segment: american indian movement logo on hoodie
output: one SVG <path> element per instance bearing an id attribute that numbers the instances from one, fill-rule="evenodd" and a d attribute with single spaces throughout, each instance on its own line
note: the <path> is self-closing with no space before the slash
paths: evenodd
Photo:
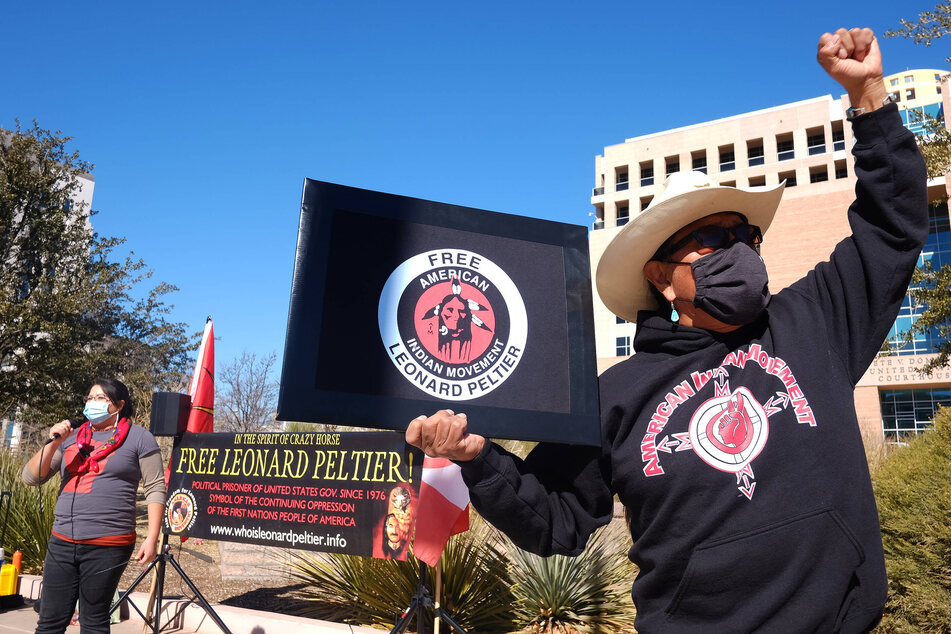
<path id="1" fill-rule="evenodd" d="M 647 430 L 641 442 L 641 455 L 644 473 L 648 478 L 665 474 L 660 454 L 692 450 L 707 466 L 736 475 L 737 489 L 748 499 L 752 499 L 756 486 L 752 463 L 767 444 L 769 433 L 769 417 L 790 408 L 798 423 L 816 427 L 815 416 L 793 373 L 782 359 L 770 355 L 757 344 L 752 344 L 748 348 L 729 353 L 716 369 L 691 373 L 689 378 L 674 387 L 654 409 Z M 761 403 L 746 387 L 731 388 L 729 367 L 744 368 L 748 366 L 759 369 L 777 380 L 777 390 L 765 403 Z M 674 411 L 685 406 L 695 407 L 686 432 L 665 433 L 667 424 Z M 698 393 L 713 380 L 714 395 L 699 404 L 695 403 Z"/>
<path id="2" fill-rule="evenodd" d="M 462 401 L 478 398 L 494 390 L 511 376 L 524 353 L 528 327 L 525 306 L 517 287 L 502 268 L 483 255 L 467 250 L 446 248 L 420 253 L 402 262 L 388 277 L 380 296 L 378 320 L 382 342 L 390 359 L 404 378 L 421 391 L 440 399 Z"/>

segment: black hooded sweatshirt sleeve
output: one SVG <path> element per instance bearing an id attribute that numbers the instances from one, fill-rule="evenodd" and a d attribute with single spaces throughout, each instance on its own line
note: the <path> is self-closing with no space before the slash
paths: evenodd
<path id="1" fill-rule="evenodd" d="M 659 315 L 643 313 L 638 321 L 634 356 L 606 371 L 600 378 L 602 445 L 599 449 L 541 443 L 523 462 L 490 442 L 475 460 L 460 464 L 475 509 L 522 548 L 543 555 L 580 553 L 592 531 L 611 520 L 615 493 L 627 509 L 634 546 L 629 554 L 640 570 L 632 590 L 639 632 L 865 632 L 880 619 L 887 589 L 879 523 L 853 401 L 853 389 L 893 324 L 928 230 L 924 166 L 913 135 L 903 127 L 894 105 L 855 118 L 856 198 L 848 212 L 853 234 L 838 244 L 830 258 L 793 285 L 774 295 L 759 321 L 725 335 L 673 324 Z"/>

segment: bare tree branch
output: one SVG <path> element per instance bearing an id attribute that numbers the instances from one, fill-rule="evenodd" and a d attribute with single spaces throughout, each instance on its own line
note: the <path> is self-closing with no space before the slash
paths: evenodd
<path id="1" fill-rule="evenodd" d="M 278 386 L 271 376 L 276 360 L 276 354 L 272 352 L 259 358 L 254 353 L 244 352 L 217 374 L 217 384 L 223 388 L 216 404 L 216 427 L 219 431 L 238 432 L 257 432 L 273 429 L 275 425 L 275 408 Z"/>

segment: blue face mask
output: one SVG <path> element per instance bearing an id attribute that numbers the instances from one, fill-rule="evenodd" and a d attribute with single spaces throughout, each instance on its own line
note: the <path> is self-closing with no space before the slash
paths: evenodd
<path id="1" fill-rule="evenodd" d="M 83 415 L 91 422 L 94 424 L 102 423 L 112 416 L 108 410 L 108 403 L 105 401 L 91 401 L 87 402 L 83 411 Z"/>

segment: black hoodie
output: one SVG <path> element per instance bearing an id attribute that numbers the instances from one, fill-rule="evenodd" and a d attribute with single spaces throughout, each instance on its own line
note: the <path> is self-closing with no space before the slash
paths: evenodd
<path id="1" fill-rule="evenodd" d="M 641 313 L 634 343 L 635 355 L 601 375 L 602 448 L 541 444 L 522 462 L 490 442 L 477 459 L 461 465 L 474 507 L 522 548 L 543 555 L 580 553 L 591 531 L 611 520 L 615 492 L 629 512 L 633 542 L 630 556 L 640 569 L 632 590 L 639 632 L 865 632 L 881 617 L 887 589 L 879 522 L 853 401 L 854 387 L 876 355 L 896 317 L 928 229 L 924 165 L 912 134 L 903 127 L 895 105 L 855 118 L 856 200 L 848 211 L 853 234 L 837 245 L 830 259 L 773 297 L 758 321 L 724 335 L 674 324 L 657 314 Z"/>

